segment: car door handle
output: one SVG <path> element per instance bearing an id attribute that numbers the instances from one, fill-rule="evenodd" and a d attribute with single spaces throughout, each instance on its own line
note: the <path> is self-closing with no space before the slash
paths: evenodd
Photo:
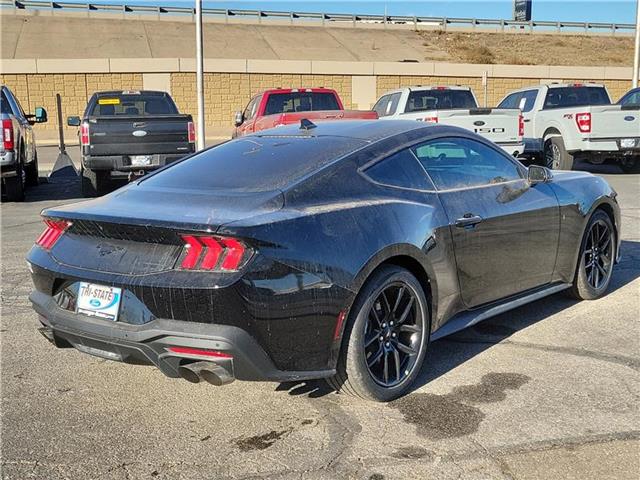
<path id="1" fill-rule="evenodd" d="M 455 222 L 455 227 L 462 228 L 471 227 L 482 222 L 483 218 L 477 215 L 470 214 L 466 214 L 461 218 L 457 219 Z"/>
<path id="2" fill-rule="evenodd" d="M 524 119 L 523 122 L 526 123 L 530 122 L 532 120 L 528 119 Z"/>

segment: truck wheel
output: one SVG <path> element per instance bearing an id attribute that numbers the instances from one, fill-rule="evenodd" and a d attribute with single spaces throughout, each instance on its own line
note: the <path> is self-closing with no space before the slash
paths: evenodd
<path id="1" fill-rule="evenodd" d="M 573 156 L 566 151 L 564 142 L 561 136 L 550 136 L 545 139 L 543 149 L 545 166 L 550 169 L 557 170 L 572 170 L 574 161 Z"/>
<path id="2" fill-rule="evenodd" d="M 17 175 L 13 177 L 8 177 L 4 179 L 5 192 L 7 200 L 15 202 L 20 202 L 24 201 L 25 181 L 25 175 L 23 166 L 21 161 L 19 162 L 16 168 Z"/>
<path id="3" fill-rule="evenodd" d="M 82 164 L 81 171 L 81 189 L 83 197 L 91 197 L 100 196 L 106 193 L 109 177 L 109 171 L 96 171 L 86 168 Z"/>
<path id="4" fill-rule="evenodd" d="M 26 179 L 26 186 L 37 186 L 39 181 L 38 163 L 37 152 L 34 156 L 34 160 L 28 165 L 25 167 Z"/>
<path id="5" fill-rule="evenodd" d="M 626 157 L 620 160 L 620 166 L 624 173 L 632 174 L 636 174 L 640 173 L 640 156 L 635 156 L 633 157 Z"/>

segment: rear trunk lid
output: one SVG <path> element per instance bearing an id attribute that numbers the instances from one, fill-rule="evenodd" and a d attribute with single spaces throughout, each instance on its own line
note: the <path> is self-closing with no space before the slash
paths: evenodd
<path id="1" fill-rule="evenodd" d="M 71 225 L 54 246 L 50 253 L 59 263 L 88 270 L 129 275 L 144 275 L 173 269 L 183 251 L 185 242 L 179 235 L 194 232 L 213 234 L 224 224 L 276 211 L 283 207 L 283 197 L 281 191 L 259 192 L 197 192 L 192 190 L 163 188 L 132 184 L 107 196 L 73 205 L 51 208 L 42 212 L 44 217 L 69 220 Z"/>
<path id="2" fill-rule="evenodd" d="M 191 120 L 191 115 L 174 114 L 143 116 L 108 116 L 88 117 L 90 142 L 88 154 L 93 156 L 112 155 L 161 154 L 178 154 L 190 151 L 190 146 L 188 136 L 188 124 Z"/>

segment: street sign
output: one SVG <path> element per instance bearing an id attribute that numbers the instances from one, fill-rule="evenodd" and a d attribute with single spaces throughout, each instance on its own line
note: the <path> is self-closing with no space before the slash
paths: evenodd
<path id="1" fill-rule="evenodd" d="M 516 21 L 530 21 L 532 17 L 532 0 L 514 0 L 513 19 Z"/>

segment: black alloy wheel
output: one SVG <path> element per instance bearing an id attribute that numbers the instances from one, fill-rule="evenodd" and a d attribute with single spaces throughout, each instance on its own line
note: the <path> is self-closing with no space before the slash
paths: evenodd
<path id="1" fill-rule="evenodd" d="M 587 235 L 585 248 L 583 254 L 583 259 L 588 283 L 592 287 L 597 290 L 601 289 L 608 281 L 611 275 L 613 264 L 613 256 L 614 248 L 612 238 L 612 233 L 609 227 L 602 219 L 598 219 L 597 221 L 593 222 Z"/>
<path id="2" fill-rule="evenodd" d="M 368 370 L 374 380 L 383 387 L 392 387 L 401 383 L 414 369 L 422 341 L 423 331 L 422 327 L 417 319 L 417 299 L 412 290 L 402 283 L 393 283 L 382 290 L 371 306 L 365 328 L 365 333 L 364 337 L 365 347 L 364 351 Z"/>

